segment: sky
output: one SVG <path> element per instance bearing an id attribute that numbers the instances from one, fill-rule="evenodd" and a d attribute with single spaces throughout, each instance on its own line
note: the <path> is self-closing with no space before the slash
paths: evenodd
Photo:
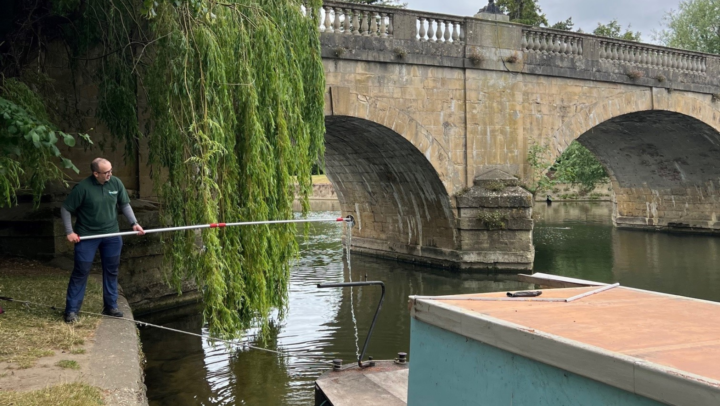
<path id="1" fill-rule="evenodd" d="M 668 11 L 677 10 L 680 0 L 537 0 L 541 10 L 545 13 L 550 24 L 572 17 L 574 24 L 574 31 L 581 27 L 584 32 L 591 33 L 597 27 L 598 23 L 606 23 L 616 18 L 624 30 L 630 23 L 632 31 L 640 31 L 642 35 L 641 42 L 653 42 L 653 30 L 660 31 L 663 25 L 663 18 Z M 471 16 L 487 4 L 488 0 L 401 0 L 408 3 L 408 9 L 421 10 L 454 15 Z"/>

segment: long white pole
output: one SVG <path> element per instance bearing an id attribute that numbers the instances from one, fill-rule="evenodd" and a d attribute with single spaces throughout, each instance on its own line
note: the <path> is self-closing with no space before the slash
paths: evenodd
<path id="1" fill-rule="evenodd" d="M 349 216 L 345 218 L 340 217 L 336 218 L 310 219 L 286 220 L 254 221 L 246 222 L 224 223 L 216 223 L 175 227 L 161 228 L 145 230 L 145 234 L 187 230 L 209 228 L 220 228 L 236 226 L 258 225 L 271 224 L 304 223 L 317 222 L 351 222 L 354 220 Z M 137 235 L 139 231 L 126 231 L 128 232 L 123 232 L 103 234 L 88 236 L 79 237 L 81 241 L 108 237 L 132 235 Z"/>

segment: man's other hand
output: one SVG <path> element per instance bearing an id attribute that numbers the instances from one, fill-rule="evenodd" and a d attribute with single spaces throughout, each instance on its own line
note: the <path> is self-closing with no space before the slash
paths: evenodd
<path id="1" fill-rule="evenodd" d="M 67 235 L 67 238 L 69 242 L 76 243 L 80 242 L 80 238 L 76 233 L 72 233 Z"/>
<path id="2" fill-rule="evenodd" d="M 145 233 L 145 232 L 142 227 L 138 224 L 137 224 L 133 226 L 133 230 L 138 232 L 138 235 L 144 235 Z"/>

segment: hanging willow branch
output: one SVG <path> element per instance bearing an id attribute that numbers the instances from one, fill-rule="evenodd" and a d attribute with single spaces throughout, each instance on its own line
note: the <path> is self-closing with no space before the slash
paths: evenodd
<path id="1" fill-rule="evenodd" d="M 323 153 L 324 118 L 323 111 L 324 78 L 315 18 L 304 15 L 298 1 L 289 0 L 229 0 L 224 2 L 196 1 L 153 4 L 145 12 L 152 17 L 151 29 L 158 39 L 154 47 L 153 61 L 146 78 L 153 125 L 150 140 L 151 163 L 164 169 L 157 179 L 164 222 L 175 226 L 198 223 L 291 218 L 292 214 L 293 186 L 296 177 L 307 210 L 307 196 L 311 186 L 311 167 Z M 266 316 L 273 307 L 282 308 L 288 287 L 290 261 L 297 255 L 293 224 L 202 231 L 202 249 L 197 249 L 195 232 L 173 234 L 166 242 L 173 265 L 172 279 L 177 286 L 188 276 L 194 279 L 203 293 L 206 319 L 213 334 L 232 335 L 245 327 L 248 319 Z"/>
<path id="2" fill-rule="evenodd" d="M 13 29 L 7 33 L 8 42 L 0 44 L 0 73 L 17 79 L 30 68 L 44 73 L 44 56 L 50 44 L 61 43 L 66 47 L 72 73 L 94 82 L 98 90 L 96 115 L 116 140 L 125 142 L 126 161 L 134 159 L 143 133 L 148 133 L 151 162 L 162 209 L 161 220 L 167 225 L 291 218 L 294 183 L 298 183 L 305 213 L 308 209 L 307 199 L 311 186 L 311 168 L 323 156 L 324 114 L 324 77 L 320 55 L 317 13 L 306 13 L 298 0 L 36 0 L 31 2 L 14 0 Z M 166 241 L 166 259 L 173 264 L 170 280 L 178 287 L 190 277 L 203 292 L 206 319 L 214 335 L 236 335 L 252 319 L 264 320 L 272 308 L 283 309 L 287 292 L 290 263 L 297 254 L 294 225 L 274 225 L 172 234 Z M 15 192 L 25 167 L 0 160 L 0 190 Z M 39 124 L 16 137 L 52 149 L 52 126 Z M 6 117 L 24 117 L 25 111 L 6 102 Z M 140 127 L 139 116 L 152 119 L 144 132 Z M 312 0 L 304 5 L 318 11 L 322 1 Z M 33 160 L 36 167 L 43 167 L 45 156 Z M 44 178 L 36 177 L 38 190 L 44 189 Z M 65 133 L 57 132 L 68 143 L 70 139 Z M 150 109 L 141 108 L 146 100 Z"/>

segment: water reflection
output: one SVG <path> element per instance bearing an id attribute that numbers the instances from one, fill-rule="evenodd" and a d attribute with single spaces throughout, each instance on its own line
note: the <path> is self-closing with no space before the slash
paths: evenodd
<path id="1" fill-rule="evenodd" d="M 535 205 L 537 219 L 534 238 L 536 248 L 535 271 L 607 282 L 620 282 L 622 285 L 709 300 L 720 301 L 720 238 L 711 236 L 659 233 L 615 229 L 611 222 L 612 203 L 555 203 L 551 206 Z"/>
<path id="2" fill-rule="evenodd" d="M 409 294 L 434 295 L 502 290 L 516 290 L 530 287 L 502 276 L 463 275 L 378 259 L 353 255 L 351 269 L 344 260 L 341 243 L 342 229 L 336 224 L 314 223 L 307 237 L 299 236 L 302 254 L 291 275 L 288 312 L 282 321 L 277 320 L 276 328 L 265 343 L 258 343 L 251 330 L 246 338 L 249 343 L 296 354 L 324 356 L 327 361 L 340 357 L 346 362 L 355 362 L 359 350 L 362 346 L 380 297 L 380 287 L 316 289 L 317 283 L 367 280 L 383 280 L 387 288 L 385 300 L 366 354 L 378 359 L 394 358 L 397 352 L 409 350 L 409 316 L 407 301 Z M 147 359 L 146 382 L 151 405 L 175 405 L 190 404 L 213 405 L 231 404 L 268 405 L 307 405 L 313 401 L 313 381 L 329 367 L 298 356 L 283 357 L 254 350 L 228 352 L 223 346 L 212 347 L 198 338 L 155 329 L 144 329 L 140 334 Z M 202 320 L 197 307 L 187 307 L 176 311 L 149 315 L 143 320 L 200 333 Z M 339 213 L 313 213 L 313 217 L 337 217 Z"/>
<path id="3" fill-rule="evenodd" d="M 524 289 L 530 287 L 512 280 L 512 276 L 488 276 L 476 274 L 461 274 L 355 255 L 350 269 L 344 261 L 341 244 L 342 228 L 336 223 L 315 223 L 306 237 L 300 236 L 302 254 L 291 275 L 288 312 L 284 320 L 276 320 L 267 342 L 259 343 L 251 330 L 244 340 L 249 344 L 290 352 L 295 356 L 282 356 L 250 349 L 229 351 L 223 346 L 213 347 L 199 338 L 155 329 L 143 329 L 140 334 L 147 359 L 146 382 L 151 405 L 213 405 L 236 404 L 261 405 L 308 405 L 313 401 L 313 381 L 328 368 L 299 355 L 321 355 L 326 360 L 341 358 L 346 362 L 354 362 L 372 320 L 380 295 L 379 287 L 316 289 L 317 283 L 367 280 L 383 280 L 387 285 L 387 294 L 367 354 L 377 359 L 394 358 L 397 352 L 409 350 L 409 316 L 406 297 L 413 294 L 435 295 Z M 720 301 L 720 273 L 717 266 L 720 253 L 720 238 L 615 230 L 611 222 L 612 205 L 608 203 L 542 203 L 535 207 L 537 222 L 534 236 L 536 248 L 535 271 L 609 282 L 619 281 L 623 285 Z M 144 320 L 194 332 L 202 332 L 202 318 L 197 307 L 186 308 L 150 315 Z M 337 212 L 312 213 L 315 218 L 339 216 Z"/>

